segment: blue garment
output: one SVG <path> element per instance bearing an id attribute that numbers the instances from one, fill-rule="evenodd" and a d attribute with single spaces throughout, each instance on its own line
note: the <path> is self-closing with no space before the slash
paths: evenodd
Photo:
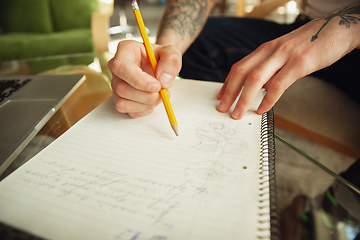
<path id="1" fill-rule="evenodd" d="M 277 38 L 298 28 L 310 20 L 301 14 L 293 24 L 280 24 L 273 22 L 260 19 L 229 17 L 210 17 L 205 25 L 203 30 L 195 41 L 183 55 L 183 66 L 179 76 L 184 78 L 213 81 L 220 82 L 224 82 L 229 71 L 232 65 L 253 51 L 263 43 Z M 360 50 L 355 49 L 331 66 L 318 71 L 312 74 L 333 84 L 360 103 L 360 94 L 357 93 L 360 88 L 360 75 L 359 71 L 360 63 Z"/>

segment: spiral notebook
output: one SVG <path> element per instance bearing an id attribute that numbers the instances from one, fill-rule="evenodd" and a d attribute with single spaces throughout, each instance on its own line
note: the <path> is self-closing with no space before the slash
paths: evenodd
<path id="1" fill-rule="evenodd" d="M 221 113 L 215 110 L 218 103 L 216 96 L 221 87 L 220 83 L 186 80 L 176 80 L 170 91 L 172 104 L 179 126 L 179 136 L 175 135 L 171 129 L 163 106 L 159 105 L 152 114 L 134 120 L 116 111 L 112 99 L 109 99 L 81 120 L 41 152 L 5 179 L 0 184 L 0 221 L 7 225 L 36 236 L 48 239 L 92 239 L 150 240 L 171 239 L 178 240 L 277 239 L 273 123 L 272 111 L 259 116 L 254 112 L 265 93 L 260 93 L 256 101 L 242 120 L 233 120 L 228 113 Z"/>

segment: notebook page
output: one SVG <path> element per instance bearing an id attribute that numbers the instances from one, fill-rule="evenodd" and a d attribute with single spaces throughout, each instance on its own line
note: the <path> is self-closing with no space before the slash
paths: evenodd
<path id="1" fill-rule="evenodd" d="M 125 114 L 118 113 L 115 109 L 111 97 L 36 156 L 0 183 L 0 221 L 45 238 L 58 239 L 117 239 L 121 240 L 188 239 L 256 239 L 256 231 L 259 172 L 260 132 L 261 117 L 254 112 L 262 95 L 242 120 L 238 121 L 231 119 L 228 113 L 220 113 L 215 109 L 219 102 L 215 98 L 222 84 L 184 80 L 176 80 L 171 90 L 171 101 L 179 126 L 179 137 L 175 135 L 170 126 L 163 106 L 159 105 L 152 114 L 138 119 L 131 119 Z"/>

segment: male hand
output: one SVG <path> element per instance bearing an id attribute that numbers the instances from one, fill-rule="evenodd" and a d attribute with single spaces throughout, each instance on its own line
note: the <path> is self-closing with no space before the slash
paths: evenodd
<path id="1" fill-rule="evenodd" d="M 168 46 L 152 45 L 155 56 L 158 62 L 155 75 L 154 75 L 145 50 L 144 44 L 133 40 L 124 40 L 119 43 L 115 56 L 109 61 L 108 65 L 113 77 L 111 83 L 113 91 L 113 97 L 116 109 L 122 113 L 127 113 L 130 117 L 134 118 L 150 114 L 161 101 L 161 97 L 159 92 L 161 88 L 166 89 L 171 87 L 177 74 L 178 74 L 181 68 L 181 54 L 179 50 L 172 46 Z"/>
<path id="2" fill-rule="evenodd" d="M 243 90 L 234 110 L 231 115 L 233 119 L 241 119 L 249 108 L 251 104 L 255 99 L 261 88 L 265 88 L 267 92 L 263 100 L 257 110 L 258 114 L 269 111 L 288 87 L 298 79 L 318 70 L 330 65 L 360 45 L 360 24 L 354 24 L 354 21 L 347 26 L 338 22 L 342 19 L 334 14 L 321 19 L 315 20 L 288 34 L 262 45 L 252 53 L 233 65 L 231 70 L 223 86 L 218 95 L 220 102 L 218 109 L 221 112 L 227 112 L 236 99 L 243 87 Z"/>

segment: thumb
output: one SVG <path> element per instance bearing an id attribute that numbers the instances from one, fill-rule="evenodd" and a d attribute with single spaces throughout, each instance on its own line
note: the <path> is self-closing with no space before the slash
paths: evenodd
<path id="1" fill-rule="evenodd" d="M 171 87 L 173 83 L 181 68 L 181 60 L 182 58 L 181 53 L 178 49 L 173 46 L 168 46 L 161 48 L 158 53 L 159 54 L 159 58 L 156 70 L 156 77 L 160 83 L 162 87 L 162 88 L 167 89 Z"/>

